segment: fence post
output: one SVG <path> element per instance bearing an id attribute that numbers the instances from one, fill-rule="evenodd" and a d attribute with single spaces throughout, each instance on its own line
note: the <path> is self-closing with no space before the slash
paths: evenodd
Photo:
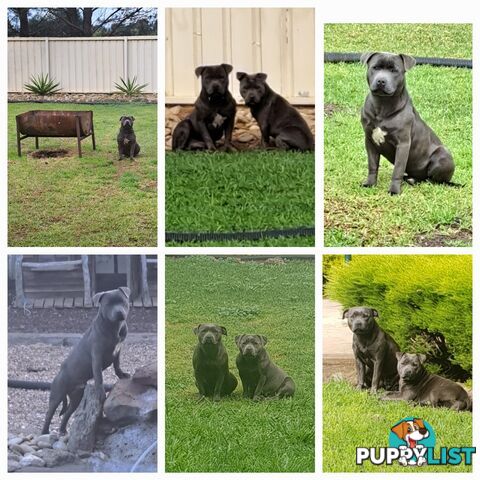
<path id="1" fill-rule="evenodd" d="M 124 80 L 127 81 L 128 77 L 128 37 L 124 37 Z"/>
<path id="2" fill-rule="evenodd" d="M 45 74 L 49 76 L 50 78 L 50 73 L 49 64 L 50 66 L 49 57 L 49 37 L 45 37 Z"/>

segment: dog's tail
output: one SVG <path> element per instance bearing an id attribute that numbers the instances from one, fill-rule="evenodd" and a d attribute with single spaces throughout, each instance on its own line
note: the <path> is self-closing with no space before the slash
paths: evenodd
<path id="1" fill-rule="evenodd" d="M 463 188 L 467 185 L 466 184 L 462 184 L 454 182 L 449 181 L 447 182 L 442 182 L 442 184 L 457 188 Z"/>
<path id="2" fill-rule="evenodd" d="M 67 409 L 68 405 L 67 401 L 67 397 L 65 396 L 62 401 L 62 408 L 59 414 L 59 416 L 63 415 Z"/>

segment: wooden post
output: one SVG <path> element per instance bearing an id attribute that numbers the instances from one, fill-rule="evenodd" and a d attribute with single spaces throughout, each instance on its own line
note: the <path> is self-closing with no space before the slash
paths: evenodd
<path id="1" fill-rule="evenodd" d="M 22 267 L 23 255 L 16 255 L 15 266 L 15 284 L 16 294 L 15 303 L 16 307 L 19 307 L 23 308 L 25 304 L 25 298 L 23 286 L 23 276 Z"/>
<path id="2" fill-rule="evenodd" d="M 82 267 L 84 286 L 84 303 L 85 307 L 92 307 L 91 284 L 90 273 L 89 269 L 88 260 L 88 255 L 82 255 Z"/>
<path id="3" fill-rule="evenodd" d="M 95 137 L 94 129 L 93 116 L 93 111 L 90 112 L 91 116 L 91 130 L 92 142 L 93 150 L 96 150 Z"/>
<path id="4" fill-rule="evenodd" d="M 77 114 L 76 116 L 76 129 L 77 137 L 78 151 L 78 155 L 81 159 L 82 158 L 81 141 L 80 119 L 80 118 Z"/>
<path id="5" fill-rule="evenodd" d="M 36 136 L 35 139 L 35 147 L 37 151 L 39 148 L 39 137 Z"/>
<path id="6" fill-rule="evenodd" d="M 16 118 L 17 136 L 17 152 L 19 157 L 21 157 L 21 142 L 19 126 L 19 119 L 17 115 Z"/>
<path id="7" fill-rule="evenodd" d="M 150 294 L 149 293 L 148 280 L 147 259 L 146 255 L 140 255 L 141 269 L 141 290 L 142 300 L 145 305 L 151 304 Z"/>

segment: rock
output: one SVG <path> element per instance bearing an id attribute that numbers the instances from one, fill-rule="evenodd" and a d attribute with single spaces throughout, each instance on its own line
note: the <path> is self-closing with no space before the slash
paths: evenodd
<path id="1" fill-rule="evenodd" d="M 50 448 L 52 447 L 51 443 L 48 441 L 39 441 L 37 444 L 37 446 L 39 449 Z"/>
<path id="2" fill-rule="evenodd" d="M 75 462 L 75 455 L 67 450 L 55 450 L 48 448 L 36 452 L 36 456 L 37 456 L 44 461 L 45 466 L 50 468 L 69 463 Z"/>
<path id="3" fill-rule="evenodd" d="M 181 111 L 181 106 L 179 105 L 172 107 L 167 110 L 174 115 L 179 115 Z"/>
<path id="4" fill-rule="evenodd" d="M 21 467 L 20 463 L 17 461 L 12 460 L 8 460 L 8 472 L 14 472 L 20 469 Z"/>
<path id="5" fill-rule="evenodd" d="M 134 382 L 144 385 L 148 386 L 152 386 L 157 388 L 157 362 L 155 361 L 147 365 L 137 368 L 132 378 Z"/>
<path id="6" fill-rule="evenodd" d="M 243 143 L 247 143 L 250 142 L 256 138 L 251 134 L 249 133 L 241 133 L 237 138 L 237 140 Z"/>
<path id="7" fill-rule="evenodd" d="M 81 403 L 75 413 L 74 419 L 69 430 L 68 448 L 71 452 L 75 452 L 79 450 L 92 451 L 95 445 L 95 433 L 97 424 L 102 414 L 102 405 L 97 395 L 94 385 L 87 384 Z"/>
<path id="8" fill-rule="evenodd" d="M 81 450 L 76 452 L 78 457 L 81 459 L 83 459 L 87 458 L 91 456 L 91 453 L 86 451 Z"/>
<path id="9" fill-rule="evenodd" d="M 20 455 L 24 455 L 26 454 L 35 452 L 35 448 L 34 448 L 26 443 L 25 443 L 18 445 L 14 445 L 10 447 L 11 450 L 20 454 Z"/>
<path id="10" fill-rule="evenodd" d="M 13 437 L 8 440 L 8 447 L 10 447 L 14 445 L 18 445 L 22 443 L 24 441 L 23 437 Z"/>
<path id="11" fill-rule="evenodd" d="M 67 450 L 67 445 L 65 440 L 61 439 L 53 443 L 52 448 L 52 449 L 57 450 Z"/>
<path id="12" fill-rule="evenodd" d="M 22 456 L 18 454 L 11 452 L 9 452 L 8 455 L 8 460 L 11 461 L 19 462 L 21 460 Z"/>
<path id="13" fill-rule="evenodd" d="M 106 461 L 108 458 L 108 456 L 104 453 L 101 451 L 96 451 L 91 455 L 94 457 L 98 458 L 103 461 Z"/>
<path id="14" fill-rule="evenodd" d="M 21 467 L 44 467 L 45 463 L 43 459 L 37 456 L 30 453 L 28 453 L 21 459 L 19 463 Z"/>
<path id="15" fill-rule="evenodd" d="M 108 420 L 119 425 L 124 425 L 150 418 L 157 413 L 157 391 L 155 388 L 138 383 L 130 379 L 122 379 L 117 382 L 108 396 L 104 406 L 104 413 Z"/>

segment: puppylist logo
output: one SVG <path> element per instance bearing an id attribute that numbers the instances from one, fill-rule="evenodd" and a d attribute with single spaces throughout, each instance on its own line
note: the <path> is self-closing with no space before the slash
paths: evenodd
<path id="1" fill-rule="evenodd" d="M 476 449 L 472 447 L 440 447 L 439 455 L 435 456 L 436 435 L 431 425 L 423 419 L 412 417 L 406 417 L 395 424 L 389 432 L 389 447 L 356 447 L 356 465 L 362 465 L 366 460 L 375 465 L 391 465 L 396 462 L 404 466 L 443 465 L 471 465 L 473 455 Z"/>

